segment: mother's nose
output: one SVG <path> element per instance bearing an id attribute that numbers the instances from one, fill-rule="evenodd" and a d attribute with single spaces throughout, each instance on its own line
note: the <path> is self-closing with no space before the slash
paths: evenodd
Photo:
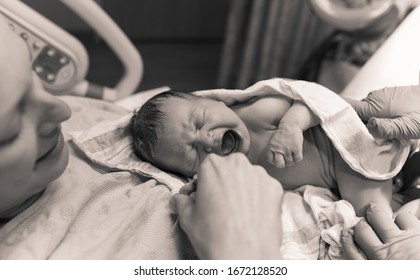
<path id="1" fill-rule="evenodd" d="M 46 92 L 44 98 L 40 99 L 38 105 L 42 108 L 43 112 L 39 120 L 38 129 L 39 135 L 47 135 L 59 126 L 59 124 L 66 120 L 70 118 L 71 114 L 71 110 L 69 106 L 64 102 L 56 97 Z"/>

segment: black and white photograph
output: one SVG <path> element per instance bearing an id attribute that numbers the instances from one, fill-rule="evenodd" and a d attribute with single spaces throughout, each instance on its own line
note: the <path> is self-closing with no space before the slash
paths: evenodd
<path id="1" fill-rule="evenodd" d="M 278 277 L 297 277 L 301 263 L 287 261 L 307 260 L 315 268 L 321 263 L 327 270 L 338 263 L 365 266 L 367 260 L 387 261 L 420 260 L 420 0 L 0 0 L 0 260 L 130 261 L 130 269 L 118 267 L 134 279 L 195 276 L 199 279 L 223 279 L 230 276 L 263 279 Z M 11 267 L 17 278 L 40 275 Z M 48 261 L 46 270 L 55 266 Z"/>

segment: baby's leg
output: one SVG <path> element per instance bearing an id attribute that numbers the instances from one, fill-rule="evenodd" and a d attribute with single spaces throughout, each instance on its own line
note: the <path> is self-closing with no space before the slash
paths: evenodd
<path id="1" fill-rule="evenodd" d="M 380 205 L 385 209 L 389 209 L 389 214 L 391 218 L 393 213 L 391 208 L 392 188 L 392 179 L 381 181 L 369 179 L 363 176 L 359 173 L 355 171 L 344 161 L 339 153 L 334 148 L 334 161 L 337 184 L 342 198 L 350 202 L 354 208 L 357 216 L 365 216 L 365 207 L 370 203 L 374 203 Z"/>

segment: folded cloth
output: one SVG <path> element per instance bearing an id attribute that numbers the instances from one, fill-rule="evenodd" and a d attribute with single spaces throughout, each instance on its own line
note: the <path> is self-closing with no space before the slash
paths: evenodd
<path id="1" fill-rule="evenodd" d="M 103 166 L 113 169 L 138 173 L 143 176 L 150 177 L 167 186 L 171 191 L 176 192 L 188 181 L 184 178 L 161 170 L 150 163 L 139 159 L 134 153 L 132 145 L 132 138 L 128 131 L 127 126 L 131 117 L 131 113 L 112 121 L 106 121 L 98 124 L 90 129 L 83 131 L 76 131 L 68 132 L 72 140 L 81 151 L 92 161 Z"/>
<path id="2" fill-rule="evenodd" d="M 337 197 L 328 189 L 308 185 L 304 185 L 292 191 L 285 191 L 282 207 L 282 213 L 281 217 L 283 230 L 281 253 L 283 259 L 310 259 L 333 260 L 344 259 L 344 255 L 342 247 L 341 234 L 342 230 L 353 227 L 361 218 L 357 217 L 351 204 L 345 200 L 341 200 Z"/>
<path id="3" fill-rule="evenodd" d="M 352 107 L 340 97 L 330 90 L 318 84 L 305 81 L 295 81 L 276 78 L 262 81 L 261 81 L 244 90 L 236 90 L 223 89 L 207 90 L 195 92 L 195 94 L 213 99 L 222 101 L 229 106 L 238 103 L 242 103 L 255 97 L 268 95 L 279 94 L 298 100 L 302 100 L 320 119 L 320 124 L 335 147 L 346 162 L 352 169 L 371 179 L 382 180 L 391 178 L 398 174 L 408 156 L 410 150 L 409 146 L 395 139 L 387 141 L 377 141 L 369 132 Z"/>

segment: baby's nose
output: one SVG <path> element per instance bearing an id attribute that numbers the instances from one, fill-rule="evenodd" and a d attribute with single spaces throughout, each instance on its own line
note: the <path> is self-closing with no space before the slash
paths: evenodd
<path id="1" fill-rule="evenodd" d="M 204 133 L 200 134 L 199 141 L 199 143 L 207 153 L 208 153 L 212 152 L 214 144 L 214 141 L 213 134 L 209 132 Z"/>

